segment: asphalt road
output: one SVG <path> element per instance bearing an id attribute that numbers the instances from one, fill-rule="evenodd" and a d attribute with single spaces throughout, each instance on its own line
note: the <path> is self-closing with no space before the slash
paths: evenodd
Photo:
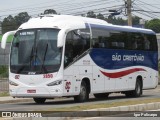
<path id="1" fill-rule="evenodd" d="M 33 101 L 34 102 L 26 102 L 16 103 L 12 103 L 0 104 L 0 111 L 37 111 L 50 110 L 54 108 L 69 107 L 80 105 L 91 105 L 101 103 L 110 103 L 122 101 L 134 100 L 138 100 L 154 98 L 160 98 L 160 85 L 158 88 L 151 90 L 146 90 L 144 91 L 142 96 L 138 98 L 126 98 L 125 95 L 116 93 L 117 94 L 111 94 L 108 99 L 102 100 L 95 99 L 93 96 L 90 96 L 90 100 L 88 102 L 82 103 L 75 103 L 73 100 L 73 98 L 67 98 L 61 99 L 63 98 L 57 99 L 49 100 L 44 104 L 37 104 Z"/>

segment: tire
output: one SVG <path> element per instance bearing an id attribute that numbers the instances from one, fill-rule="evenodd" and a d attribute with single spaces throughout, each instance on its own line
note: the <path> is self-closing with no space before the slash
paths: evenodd
<path id="1" fill-rule="evenodd" d="M 140 80 L 137 80 L 136 84 L 135 89 L 133 92 L 133 96 L 136 97 L 140 97 L 142 94 L 142 84 Z"/>
<path id="2" fill-rule="evenodd" d="M 131 91 L 128 91 L 125 93 L 126 97 L 140 97 L 142 94 L 142 84 L 140 80 L 138 80 L 136 81 L 135 90 Z"/>
<path id="3" fill-rule="evenodd" d="M 88 100 L 89 98 L 89 94 L 86 83 L 83 81 L 82 81 L 80 89 L 80 94 L 78 96 L 74 96 L 74 101 L 77 102 L 84 102 Z"/>
<path id="4" fill-rule="evenodd" d="M 109 94 L 110 93 L 97 93 L 99 94 L 94 94 L 95 98 L 99 99 L 103 99 L 108 98 Z"/>
<path id="5" fill-rule="evenodd" d="M 32 99 L 36 102 L 34 103 L 41 104 L 45 103 L 46 99 L 47 98 L 34 98 Z"/>

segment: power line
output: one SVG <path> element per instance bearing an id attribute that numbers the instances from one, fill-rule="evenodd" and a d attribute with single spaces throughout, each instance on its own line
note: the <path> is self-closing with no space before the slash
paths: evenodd
<path id="1" fill-rule="evenodd" d="M 140 7 L 138 6 L 140 5 L 135 4 L 134 8 L 139 9 L 137 10 L 133 9 L 133 12 L 140 11 L 145 12 L 146 11 L 146 15 L 147 13 L 148 15 L 153 17 L 154 19 L 156 15 L 158 17 L 160 16 L 157 15 L 152 13 L 151 15 L 149 12 L 154 12 L 152 10 L 146 7 L 149 11 L 148 11 L 145 10 Z"/>
<path id="2" fill-rule="evenodd" d="M 136 0 L 142 3 L 150 6 L 154 8 L 160 9 L 160 7 L 155 6 L 151 4 L 149 4 L 140 0 Z"/>
<path id="3" fill-rule="evenodd" d="M 102 5 L 107 3 L 111 0 L 108 0 L 106 3 L 106 0 L 96 0 L 94 1 L 90 2 L 92 1 L 88 2 L 80 2 L 80 4 L 79 4 L 79 3 L 70 4 L 67 2 L 68 3 L 59 4 L 61 3 L 57 4 L 54 5 L 56 5 L 55 9 L 56 7 L 60 10 L 58 11 L 62 10 L 64 10 L 59 13 L 69 11 L 71 11 L 84 8 L 96 6 L 96 3 L 99 2 L 99 6 L 101 4 Z M 53 7 L 53 5 L 48 5 L 50 6 L 45 6 L 37 7 L 32 9 L 32 8 L 28 11 L 27 12 L 31 11 L 29 12 L 35 12 L 40 11 L 38 10 L 42 8 Z M 74 7 L 67 7 L 67 8 L 66 10 L 64 6 L 70 6 L 68 5 L 72 6 Z M 0 16 L 3 16 L 1 17 L 8 16 L 8 13 L 7 15 L 5 14 L 4 14 Z M 85 7 L 84 5 L 82 6 L 84 7 L 79 7 L 80 6 L 78 5 L 82 5 L 82 4 L 85 4 Z M 19 14 L 17 12 L 12 14 L 11 15 Z M 78 7 L 78 8 L 73 8 L 76 7 L 77 6 L 79 6 Z M 110 1 L 113 2 L 113 1 L 114 0 Z M 91 5 L 87 5 L 90 4 L 91 3 Z M 74 5 L 76 4 L 76 6 Z"/>

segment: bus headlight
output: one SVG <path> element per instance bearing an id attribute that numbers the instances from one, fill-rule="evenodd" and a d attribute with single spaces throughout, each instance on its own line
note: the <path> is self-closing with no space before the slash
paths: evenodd
<path id="1" fill-rule="evenodd" d="M 57 81 L 52 82 L 48 84 L 46 85 L 48 86 L 52 86 L 59 85 L 63 82 L 61 80 L 57 80 Z"/>
<path id="2" fill-rule="evenodd" d="M 18 84 L 12 81 L 9 81 L 9 84 L 14 86 L 18 86 Z"/>

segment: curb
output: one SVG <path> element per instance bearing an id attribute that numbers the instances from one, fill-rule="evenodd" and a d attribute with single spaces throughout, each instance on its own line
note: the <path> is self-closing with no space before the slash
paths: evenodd
<path id="1" fill-rule="evenodd" d="M 111 114 L 114 113 L 118 113 L 118 112 L 122 114 L 122 113 L 124 114 L 128 112 L 135 113 L 133 112 L 147 111 L 156 109 L 160 109 L 160 102 L 156 102 L 154 103 L 138 104 L 136 105 L 122 106 L 106 108 L 93 109 L 81 111 L 71 112 L 67 112 L 51 113 L 46 115 L 46 117 L 40 118 L 31 117 L 25 118 L 4 118 L 4 120 L 23 120 L 21 119 L 26 120 L 40 120 L 38 119 L 43 120 L 74 120 L 72 119 L 77 120 L 75 119 L 80 120 L 81 120 L 85 117 L 103 117 L 105 116 L 110 117 L 115 117 L 113 116 L 118 114 Z M 134 114 L 133 117 L 135 117 Z M 45 114 L 44 115 L 45 117 Z M 0 119 L 1 120 L 1 117 Z"/>
<path id="2" fill-rule="evenodd" d="M 23 99 L 25 98 L 21 99 L 17 99 L 7 100 L 0 101 L 0 104 L 8 103 L 12 103 L 25 102 L 33 102 L 33 99 L 27 98 L 29 99 Z"/>

